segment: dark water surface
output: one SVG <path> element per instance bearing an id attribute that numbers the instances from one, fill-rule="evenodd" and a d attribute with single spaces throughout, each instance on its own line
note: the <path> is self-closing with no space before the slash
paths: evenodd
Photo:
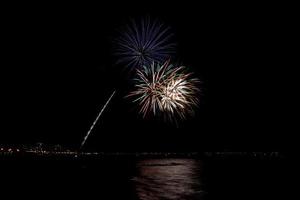
<path id="1" fill-rule="evenodd" d="M 204 196 L 205 192 L 203 185 L 203 181 L 201 175 L 201 162 L 196 160 L 188 159 L 151 159 L 149 160 L 144 160 L 137 162 L 137 173 L 133 179 L 138 199 L 145 200 L 172 199 L 200 199 Z"/>
<path id="2" fill-rule="evenodd" d="M 21 195 L 28 197 L 51 197 L 55 199 L 65 198 L 70 199 L 80 196 L 84 199 L 157 200 L 190 200 L 213 199 L 244 199 L 248 198 L 255 199 L 265 198 L 269 199 L 274 197 L 287 196 L 288 187 L 286 165 L 284 162 L 277 160 L 249 160 L 245 159 L 217 160 L 205 160 L 186 158 L 177 158 L 153 159 L 113 157 L 101 159 L 78 159 L 36 158 L 0 160 L 1 180 L 0 193 L 7 192 L 11 195 L 19 194 L 20 189 L 26 191 Z"/>

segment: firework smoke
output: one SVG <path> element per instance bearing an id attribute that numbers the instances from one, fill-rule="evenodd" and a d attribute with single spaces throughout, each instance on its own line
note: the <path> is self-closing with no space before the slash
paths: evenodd
<path id="1" fill-rule="evenodd" d="M 105 109 L 112 98 L 114 96 L 115 92 L 114 90 L 113 92 L 103 107 L 95 120 L 87 133 L 83 140 L 81 144 L 81 147 L 79 148 L 82 148 L 90 134 L 95 125 Z"/>
<path id="2" fill-rule="evenodd" d="M 117 62 L 124 65 L 128 67 L 141 67 L 144 65 L 149 65 L 153 62 L 160 63 L 170 58 L 170 57 L 175 51 L 175 43 L 171 42 L 173 35 L 168 27 L 156 20 L 157 21 L 150 20 L 150 18 L 146 18 L 139 21 L 132 20 L 131 23 L 126 26 L 124 30 L 120 31 L 120 36 L 116 39 L 115 43 L 116 45 L 115 54 L 118 58 Z"/>
<path id="3" fill-rule="evenodd" d="M 135 90 L 130 93 L 127 97 L 134 97 L 134 102 L 138 102 L 140 107 L 140 113 L 142 113 L 144 117 L 148 114 L 151 113 L 155 115 L 159 112 L 163 113 L 170 119 L 174 118 L 178 116 L 183 119 L 187 116 L 186 115 L 193 112 L 193 108 L 198 104 L 197 94 L 200 90 L 196 87 L 199 80 L 194 78 L 190 78 L 191 73 L 186 73 L 185 67 L 175 67 L 169 64 L 169 60 L 162 65 L 153 63 L 152 63 L 149 69 L 145 65 L 141 70 L 137 69 L 137 75 L 135 87 Z"/>

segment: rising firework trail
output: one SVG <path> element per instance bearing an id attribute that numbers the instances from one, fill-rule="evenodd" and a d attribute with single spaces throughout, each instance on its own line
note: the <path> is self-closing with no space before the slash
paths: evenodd
<path id="1" fill-rule="evenodd" d="M 113 91 L 113 92 L 103 107 L 95 120 L 87 133 L 83 140 L 81 144 L 81 147 L 79 148 L 82 148 L 90 134 L 95 125 L 100 117 L 107 106 L 109 102 L 110 102 L 116 91 Z"/>

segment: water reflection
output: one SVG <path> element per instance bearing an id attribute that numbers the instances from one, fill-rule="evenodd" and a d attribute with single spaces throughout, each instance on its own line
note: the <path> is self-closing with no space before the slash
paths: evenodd
<path id="1" fill-rule="evenodd" d="M 150 160 L 145 160 L 138 162 L 137 166 L 138 170 L 138 174 L 134 179 L 137 195 L 140 200 L 159 200 L 163 199 L 170 200 L 184 200 L 203 199 L 203 189 L 200 177 L 201 173 L 201 169 L 199 161 L 194 160 L 190 159 L 152 159 Z"/>

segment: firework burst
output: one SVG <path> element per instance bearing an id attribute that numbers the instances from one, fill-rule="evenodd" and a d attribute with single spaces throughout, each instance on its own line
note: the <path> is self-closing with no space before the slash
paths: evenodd
<path id="1" fill-rule="evenodd" d="M 122 64 L 128 67 L 140 67 L 144 65 L 149 65 L 153 62 L 159 63 L 163 62 L 168 59 L 174 54 L 175 50 L 175 44 L 171 40 L 173 36 L 170 30 L 171 29 L 158 21 L 159 20 L 154 21 L 149 18 L 146 18 L 139 21 L 132 20 L 131 23 L 126 26 L 124 30 L 120 31 L 120 36 L 116 39 L 115 44 L 115 51 L 114 53 L 117 57 L 117 64 Z"/>
<path id="2" fill-rule="evenodd" d="M 199 80 L 195 78 L 191 78 L 192 73 L 186 73 L 185 67 L 175 67 L 169 64 L 169 60 L 162 65 L 153 63 L 152 62 L 150 68 L 144 67 L 140 70 L 139 68 L 137 71 L 137 75 L 135 87 L 135 90 L 131 92 L 128 96 L 134 98 L 133 102 L 138 102 L 140 107 L 140 113 L 142 113 L 144 117 L 151 113 L 155 115 L 158 113 L 162 113 L 170 119 L 174 119 L 178 116 L 183 119 L 185 118 L 187 114 L 193 113 L 193 109 L 198 103 L 197 93 L 200 91 L 197 87 Z"/>

